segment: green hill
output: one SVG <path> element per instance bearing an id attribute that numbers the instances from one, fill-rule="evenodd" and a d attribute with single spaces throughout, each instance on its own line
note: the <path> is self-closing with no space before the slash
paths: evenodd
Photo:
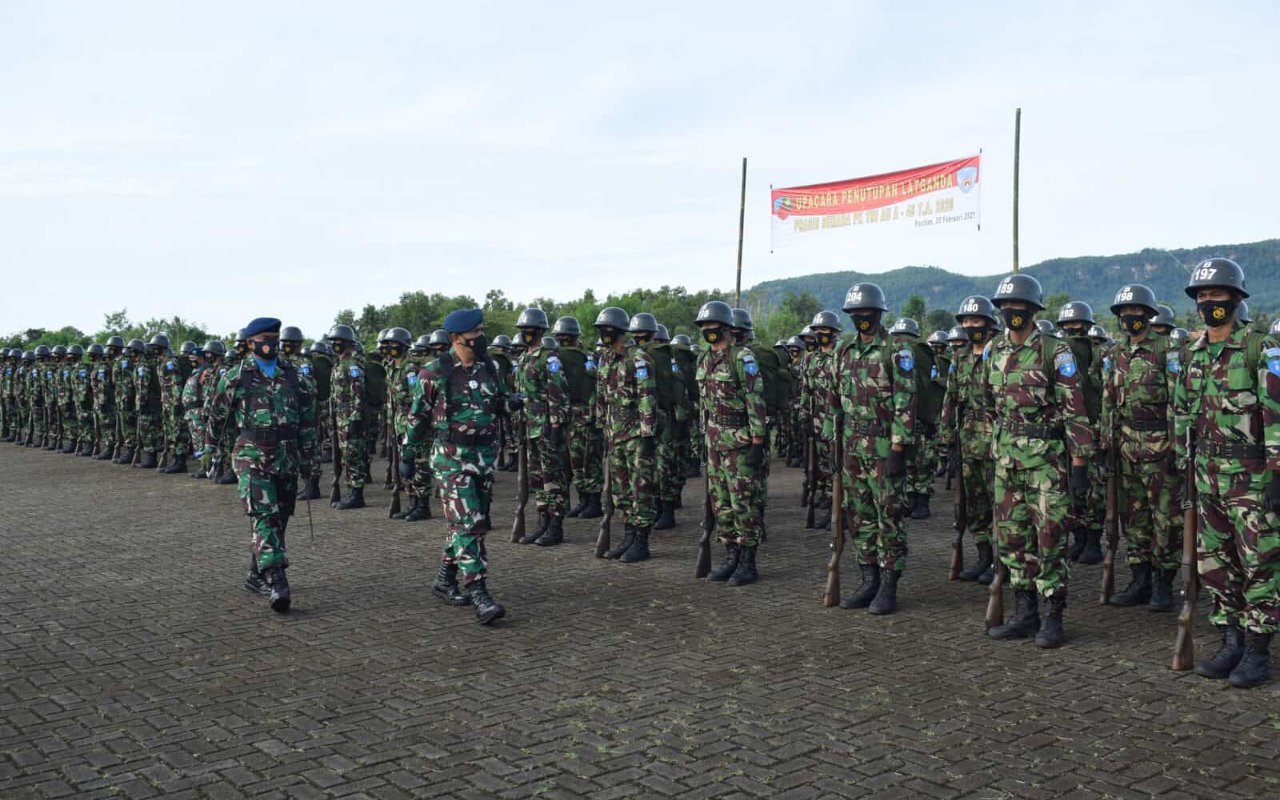
<path id="1" fill-rule="evenodd" d="M 1136 253 L 1111 256 L 1093 256 L 1053 259 L 1024 268 L 1024 272 L 1035 276 L 1041 283 L 1047 296 L 1064 294 L 1091 304 L 1097 317 L 1105 316 L 1117 289 L 1124 283 L 1137 282 L 1150 286 L 1161 301 L 1170 304 L 1180 316 L 1192 310 L 1184 291 L 1189 269 L 1202 259 L 1213 256 L 1225 256 L 1236 260 L 1245 271 L 1254 318 L 1273 317 L 1280 306 L 1280 238 L 1251 243 L 1173 250 L 1146 249 Z M 813 274 L 764 282 L 749 290 L 753 302 L 759 309 L 774 309 L 790 294 L 809 292 L 818 299 L 821 307 L 839 310 L 848 286 L 861 281 L 875 282 L 885 290 L 893 310 L 898 312 L 911 294 L 921 294 L 929 308 L 955 309 L 966 294 L 991 294 L 1003 273 L 974 277 L 961 275 L 933 266 L 908 266 L 872 275 L 852 271 Z"/>

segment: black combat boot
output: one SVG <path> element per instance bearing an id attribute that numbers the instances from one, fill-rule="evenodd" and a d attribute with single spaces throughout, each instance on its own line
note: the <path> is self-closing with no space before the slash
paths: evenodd
<path id="1" fill-rule="evenodd" d="M 734 571 L 728 580 L 728 585 L 733 586 L 747 585 L 756 582 L 759 578 L 756 564 L 757 546 L 742 546 L 740 558 Z"/>
<path id="2" fill-rule="evenodd" d="M 549 515 L 549 525 L 542 535 L 537 538 L 535 544 L 541 546 L 552 546 L 560 544 L 564 541 L 563 518 L 555 515 Z"/>
<path id="3" fill-rule="evenodd" d="M 978 560 L 974 565 L 961 571 L 958 576 L 959 580 L 968 582 L 977 581 L 981 575 L 991 569 L 993 562 L 993 545 L 989 542 L 980 542 L 976 544 Z"/>
<path id="4" fill-rule="evenodd" d="M 76 442 L 73 440 L 68 440 L 66 445 L 61 448 L 60 452 L 63 454 L 73 454 L 76 452 L 77 448 Z"/>
<path id="5" fill-rule="evenodd" d="M 442 561 L 439 565 L 435 579 L 431 587 L 432 594 L 448 605 L 457 606 L 471 605 L 471 598 L 460 590 L 457 579 L 458 569 L 456 563 L 446 563 Z"/>
<path id="6" fill-rule="evenodd" d="M 1071 562 L 1078 562 L 1086 546 L 1086 532 L 1084 528 L 1077 527 L 1072 529 L 1072 543 L 1068 550 L 1068 557 Z"/>
<path id="7" fill-rule="evenodd" d="M 77 455 L 81 457 L 93 457 L 95 451 L 92 442 L 86 442 L 78 449 Z"/>
<path id="8" fill-rule="evenodd" d="M 366 507 L 363 494 L 363 487 L 351 487 L 345 497 L 335 506 L 339 510 L 346 510 L 357 509 Z"/>
<path id="9" fill-rule="evenodd" d="M 578 494 L 578 504 L 568 511 L 566 516 L 570 518 L 575 518 L 579 517 L 588 504 L 588 494 L 580 491 Z"/>
<path id="10" fill-rule="evenodd" d="M 929 518 L 931 516 L 930 503 L 930 495 L 918 492 L 910 515 L 912 519 L 920 520 Z"/>
<path id="11" fill-rule="evenodd" d="M 602 556 L 607 559 L 614 559 L 618 558 L 630 549 L 636 538 L 636 528 L 629 523 L 624 525 L 624 535 L 621 542 L 617 546 L 606 551 Z"/>
<path id="12" fill-rule="evenodd" d="M 712 570 L 708 575 L 708 580 L 718 582 L 727 581 L 737 568 L 741 555 L 742 548 L 736 543 L 725 544 L 725 554 L 724 559 L 719 566 Z"/>
<path id="13" fill-rule="evenodd" d="M 518 540 L 517 544 L 533 544 L 547 531 L 550 524 L 550 516 L 544 508 L 538 511 L 538 523 L 535 529 L 528 532 Z"/>
<path id="14" fill-rule="evenodd" d="M 1270 656 L 1269 647 L 1273 634 L 1265 633 L 1246 632 L 1245 636 L 1244 655 L 1229 675 L 1228 681 L 1231 686 L 1238 688 L 1252 688 L 1268 681 L 1271 677 L 1269 662 Z"/>
<path id="15" fill-rule="evenodd" d="M 1222 628 L 1222 643 L 1219 649 L 1212 657 L 1195 665 L 1194 672 L 1198 675 L 1212 679 L 1226 679 L 1242 660 L 1245 650 L 1245 631 L 1237 625 L 1229 625 Z"/>
<path id="16" fill-rule="evenodd" d="M 235 485 L 238 483 L 238 479 L 235 473 L 232 469 L 224 467 L 222 471 L 215 482 L 219 485 Z"/>
<path id="17" fill-rule="evenodd" d="M 1152 597 L 1152 569 L 1148 562 L 1131 565 L 1131 581 L 1124 589 L 1111 595 L 1107 600 L 1110 605 L 1127 607 L 1147 603 Z"/>
<path id="18" fill-rule="evenodd" d="M 94 460 L 98 460 L 103 461 L 112 460 L 113 456 L 113 448 L 104 448 L 93 456 Z"/>
<path id="19" fill-rule="evenodd" d="M 319 483 L 319 477 L 313 477 L 308 480 L 304 489 L 297 494 L 297 499 L 306 500 L 316 500 L 321 498 L 321 493 Z"/>
<path id="20" fill-rule="evenodd" d="M 821 530 L 830 530 L 830 526 L 832 517 L 832 500 L 830 496 L 821 494 L 816 502 L 817 507 L 820 511 L 820 515 L 815 514 L 815 523 L 814 528 Z"/>
<path id="21" fill-rule="evenodd" d="M 1065 593 L 1059 592 L 1044 599 L 1045 612 L 1041 623 L 1041 627 L 1035 638 L 1035 646 L 1044 649 L 1054 649 L 1060 647 L 1066 639 L 1063 624 L 1063 615 L 1066 605 L 1066 598 Z"/>
<path id="22" fill-rule="evenodd" d="M 1014 589 L 1016 608 L 1014 616 L 1006 622 L 988 630 L 988 635 L 992 638 L 1002 640 L 1028 638 L 1037 633 L 1040 628 L 1040 619 L 1038 609 L 1038 597 L 1035 589 Z"/>
<path id="23" fill-rule="evenodd" d="M 1157 612 L 1163 612 L 1172 610 L 1174 602 L 1173 597 L 1173 585 L 1177 572 L 1175 568 L 1165 570 L 1155 570 L 1153 574 L 1153 582 L 1150 600 L 1148 604 L 1148 609 Z"/>
<path id="24" fill-rule="evenodd" d="M 650 559 L 649 543 L 650 527 L 637 527 L 634 540 L 629 548 L 619 557 L 619 561 L 625 563 L 632 563 Z"/>
<path id="25" fill-rule="evenodd" d="M 603 516 L 603 511 L 601 505 L 601 492 L 589 493 L 586 506 L 579 515 L 583 519 L 588 519 L 599 518 Z"/>
<path id="26" fill-rule="evenodd" d="M 208 479 L 209 477 L 208 473 L 202 468 L 189 474 L 189 478 L 199 480 Z"/>
<path id="27" fill-rule="evenodd" d="M 155 453 L 148 453 L 143 455 L 138 468 L 152 470 L 157 469 L 158 463 L 157 458 Z"/>
<path id="28" fill-rule="evenodd" d="M 278 613 L 285 613 L 290 609 L 291 603 L 290 589 L 285 574 L 285 567 L 273 567 L 266 570 L 264 576 L 270 587 L 269 596 L 269 603 L 272 610 Z"/>
<path id="29" fill-rule="evenodd" d="M 678 494 L 675 499 L 671 504 L 671 506 L 674 510 L 678 510 L 683 508 L 683 503 L 682 494 Z"/>
<path id="30" fill-rule="evenodd" d="M 660 504 L 660 511 L 653 526 L 654 530 L 666 530 L 675 527 L 674 505 L 664 502 Z"/>
<path id="31" fill-rule="evenodd" d="M 1084 549 L 1079 558 L 1079 563 L 1087 565 L 1093 565 L 1103 563 L 1104 557 L 1101 547 L 1101 541 L 1102 531 L 1099 529 L 1090 529 L 1086 531 L 1086 541 Z"/>
<path id="32" fill-rule="evenodd" d="M 430 507 L 430 500 L 428 496 L 419 496 L 416 500 L 414 506 L 403 516 L 404 521 L 414 522 L 419 521 L 428 520 L 432 518 L 432 513 Z"/>
<path id="33" fill-rule="evenodd" d="M 896 590 L 900 575 L 896 569 L 890 568 L 880 568 L 880 586 L 868 609 L 870 613 L 878 615 L 885 615 L 893 613 L 896 609 Z"/>
<path id="34" fill-rule="evenodd" d="M 481 577 L 471 583 L 468 590 L 470 600 L 475 609 L 476 618 L 479 623 L 486 625 L 505 616 L 505 609 L 493 599 L 487 590 L 485 577 Z"/>
<path id="35" fill-rule="evenodd" d="M 112 462 L 119 465 L 131 465 L 133 458 L 133 449 L 123 449 L 117 457 Z"/>
<path id="36" fill-rule="evenodd" d="M 259 569 L 258 569 L 256 557 L 251 554 L 250 561 L 250 567 L 245 579 L 244 585 L 246 590 L 252 593 L 265 596 L 270 593 L 270 588 Z"/>
<path id="37" fill-rule="evenodd" d="M 852 594 L 840 601 L 840 607 L 846 609 L 859 609 L 869 606 L 880 590 L 881 577 L 879 567 L 875 564 L 859 564 L 858 566 L 861 578 L 861 584 Z"/>
<path id="38" fill-rule="evenodd" d="M 186 474 L 188 470 L 186 458 L 183 456 L 175 456 L 173 463 L 160 471 L 164 474 Z"/>

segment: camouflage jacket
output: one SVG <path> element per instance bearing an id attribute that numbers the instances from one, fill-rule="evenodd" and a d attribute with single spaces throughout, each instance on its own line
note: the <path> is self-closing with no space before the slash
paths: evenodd
<path id="1" fill-rule="evenodd" d="M 296 370 L 288 361 L 278 360 L 274 376 L 269 378 L 253 359 L 246 359 L 220 377 L 211 397 L 206 442 L 210 446 L 217 444 L 215 437 L 229 417 L 240 431 L 231 452 L 235 469 L 239 473 L 246 469 L 262 474 L 285 476 L 310 473 L 317 452 L 318 434 L 315 397 L 304 389 Z"/>
<path id="2" fill-rule="evenodd" d="M 91 381 L 95 408 L 107 413 L 115 407 L 115 389 L 113 381 L 114 373 L 114 365 L 112 361 L 104 360 L 91 365 Z"/>
<path id="3" fill-rule="evenodd" d="M 1129 461 L 1150 461 L 1167 457 L 1171 446 L 1174 419 L 1171 406 L 1177 375 L 1180 369 L 1175 351 L 1170 351 L 1166 339 L 1149 334 L 1144 341 L 1138 342 L 1126 337 L 1108 348 L 1102 355 L 1103 387 L 1100 444 L 1104 451 L 1120 444 L 1119 456 Z"/>
<path id="4" fill-rule="evenodd" d="M 1224 342 L 1213 344 L 1204 335 L 1189 346 L 1175 390 L 1175 425 L 1178 462 L 1185 467 L 1187 460 L 1186 436 L 1189 429 L 1194 430 L 1197 469 L 1210 464 L 1215 474 L 1230 475 L 1268 471 L 1280 473 L 1280 345 L 1274 337 L 1250 331 L 1247 326 L 1237 326 Z M 1257 452 L 1248 455 L 1212 456 L 1206 451 L 1220 445 L 1253 446 Z M 1259 356 L 1257 365 L 1249 365 L 1249 336 L 1263 340 L 1252 345 Z"/>
<path id="5" fill-rule="evenodd" d="M 833 427 L 829 433 L 822 433 L 823 421 L 835 410 L 838 401 L 834 373 L 834 368 L 836 349 L 825 351 L 820 349 L 808 354 L 804 367 L 801 386 L 801 401 L 803 413 L 812 416 L 815 430 L 828 439 L 833 435 Z"/>
<path id="6" fill-rule="evenodd" d="M 991 452 L 997 462 L 1022 468 L 1034 468 L 1058 461 L 1069 446 L 1072 457 L 1092 458 L 1095 444 L 1084 401 L 1081 374 L 1068 344 L 1034 330 L 1023 345 L 1014 344 L 1006 331 L 988 343 L 983 352 L 987 395 L 995 410 L 995 426 Z"/>
<path id="7" fill-rule="evenodd" d="M 135 371 L 137 364 L 136 354 L 129 352 L 121 355 L 114 364 L 113 384 L 115 389 L 117 407 L 123 411 L 133 411 L 136 407 L 136 389 L 137 383 Z"/>
<path id="8" fill-rule="evenodd" d="M 858 440 L 872 443 L 873 453 L 861 449 L 861 454 L 882 458 L 888 457 L 891 445 L 910 446 L 914 444 L 917 397 L 914 357 L 909 345 L 896 345 L 890 341 L 883 327 L 870 342 L 864 342 L 861 336 L 851 337 L 838 345 L 833 362 L 833 381 L 843 420 L 843 430 L 846 440 Z M 823 425 L 823 438 L 834 438 L 836 420 L 829 414 Z"/>
<path id="9" fill-rule="evenodd" d="M 948 382 L 941 415 L 940 434 L 942 443 L 949 447 L 959 441 L 965 457 L 983 459 L 990 458 L 995 414 L 994 398 L 986 389 L 984 351 L 974 352 L 970 345 L 953 354 L 948 369 Z"/>
<path id="10" fill-rule="evenodd" d="M 402 437 L 408 432 L 410 415 L 420 372 L 424 365 L 417 360 L 407 357 L 402 363 L 388 362 L 386 369 L 388 403 L 393 416 L 393 424 L 396 435 Z"/>
<path id="11" fill-rule="evenodd" d="M 339 426 L 350 427 L 359 425 L 367 415 L 365 396 L 365 367 L 353 356 L 336 361 L 331 377 L 331 409 Z"/>
<path id="12" fill-rule="evenodd" d="M 469 367 L 463 365 L 452 351 L 447 352 L 426 364 L 417 375 L 410 415 L 410 424 L 405 443 L 417 448 L 430 441 L 434 433 L 436 452 L 464 464 L 463 469 L 477 463 L 473 451 L 481 447 L 492 452 L 498 445 L 499 419 L 503 412 L 507 391 L 502 368 L 494 360 L 476 361 Z M 491 457 L 484 462 L 491 464 Z"/>
<path id="13" fill-rule="evenodd" d="M 654 437 L 657 432 L 657 388 L 652 363 L 647 354 L 639 346 L 627 345 L 619 352 L 609 349 L 604 350 L 597 364 L 596 419 L 603 430 L 607 441 L 611 443 L 626 441 L 636 437 Z"/>
<path id="14" fill-rule="evenodd" d="M 522 412 L 525 434 L 530 439 L 536 439 L 548 433 L 552 426 L 562 426 L 567 424 L 570 412 L 569 398 L 562 364 L 557 351 L 540 348 L 529 350 L 520 356 L 514 367 L 513 390 L 525 396 Z"/>
<path id="15" fill-rule="evenodd" d="M 70 372 L 69 378 L 70 384 L 71 404 L 80 411 L 90 411 L 94 406 L 94 397 L 92 383 L 92 365 L 82 362 L 68 365 Z"/>
<path id="16" fill-rule="evenodd" d="M 134 371 L 136 377 L 135 384 L 135 402 L 139 413 L 148 414 L 159 414 L 161 409 L 161 403 L 159 373 L 162 367 L 158 359 L 144 357 L 135 364 Z"/>
<path id="17" fill-rule="evenodd" d="M 202 413 L 203 409 L 209 380 L 213 373 L 211 366 L 207 364 L 201 364 L 195 368 L 185 382 L 181 394 L 181 403 L 184 414 Z"/>
<path id="18" fill-rule="evenodd" d="M 767 411 L 764 394 L 764 381 L 759 365 L 750 349 L 735 344 L 721 350 L 709 349 L 699 355 L 696 370 L 696 377 L 699 388 L 700 412 L 708 449 L 715 452 L 725 452 L 749 446 L 754 438 L 764 437 Z"/>
<path id="19" fill-rule="evenodd" d="M 173 410 L 182 411 L 182 393 L 185 382 L 180 364 L 174 356 L 169 355 L 160 360 L 157 368 L 161 401 L 164 408 Z"/>

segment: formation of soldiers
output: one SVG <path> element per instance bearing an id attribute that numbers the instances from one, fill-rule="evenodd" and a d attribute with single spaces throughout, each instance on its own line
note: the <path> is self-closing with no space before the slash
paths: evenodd
<path id="1" fill-rule="evenodd" d="M 1043 649 L 1063 645 L 1071 563 L 1108 563 L 1106 603 L 1169 611 L 1180 564 L 1208 593 L 1223 645 L 1195 667 L 1198 674 L 1250 687 L 1269 679 L 1269 643 L 1280 622 L 1280 350 L 1275 336 L 1250 329 L 1243 271 L 1226 258 L 1197 265 L 1187 289 L 1205 326 L 1193 336 L 1174 326 L 1173 312 L 1140 283 L 1121 286 L 1110 309 L 1121 334 L 1111 340 L 1085 302 L 1067 302 L 1049 322 L 1038 281 L 1020 273 L 1002 279 L 991 296 L 966 296 L 956 309 L 956 327 L 924 337 L 913 319 L 882 325 L 888 299 L 875 283 L 854 284 L 841 307 L 853 331 L 835 311 L 820 311 L 802 332 L 772 345 L 755 341 L 750 314 L 713 300 L 693 319 L 704 343 L 674 336 L 650 314 L 605 307 L 586 338 L 580 321 L 525 308 L 514 335 L 487 339 L 480 310 L 454 312 L 438 330 L 415 339 L 399 326 L 379 333 L 377 355 L 365 354 L 352 328 L 340 324 L 306 348 L 301 331 L 264 318 L 250 323 L 230 350 L 217 341 L 171 349 L 166 337 L 6 352 L 0 406 L 5 441 L 179 474 L 237 484 L 253 525 L 253 561 L 245 584 L 281 612 L 289 607 L 283 534 L 297 498 L 319 498 L 322 463 L 333 462 L 331 505 L 343 511 L 363 508 L 373 452 L 386 448 L 393 519 L 428 520 L 437 497 L 449 529 L 432 592 L 450 605 L 471 606 L 486 625 L 506 613 L 488 591 L 486 549 L 494 471 L 519 471 L 522 498 L 514 541 L 546 547 L 565 542 L 564 518 L 621 518 L 624 536 L 597 554 L 627 564 L 649 559 L 655 531 L 678 526 L 686 479 L 707 470 L 704 531 L 714 530 L 725 552 L 708 579 L 737 586 L 757 582 L 772 455 L 805 472 L 806 528 L 834 530 L 835 568 L 847 535 L 861 582 L 834 602 L 880 615 L 894 613 L 908 557 L 908 520 L 928 518 L 935 480 L 956 481 L 954 579 L 1013 589 L 1015 611 L 988 613 L 988 634 L 1002 640 L 1032 638 Z M 1117 592 L 1109 584 L 1121 531 L 1130 580 Z M 532 498 L 538 522 L 523 526 L 524 497 Z M 965 536 L 971 537 L 975 561 L 963 568 Z"/>

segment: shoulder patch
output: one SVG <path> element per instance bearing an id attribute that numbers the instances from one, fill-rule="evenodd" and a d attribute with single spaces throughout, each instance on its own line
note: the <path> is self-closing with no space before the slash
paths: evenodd
<path id="1" fill-rule="evenodd" d="M 176 365 L 174 361 L 170 360 L 165 362 L 165 367 L 167 371 L 172 372 L 176 370 Z"/>
<path id="2" fill-rule="evenodd" d="M 410 372 L 406 378 L 407 382 L 410 386 L 414 386 L 418 384 L 419 380 L 418 374 L 415 372 Z"/>
<path id="3" fill-rule="evenodd" d="M 547 360 L 547 367 L 549 372 L 554 373 L 558 373 L 561 369 L 561 362 L 557 355 L 550 355 Z"/>
<path id="4" fill-rule="evenodd" d="M 989 360 L 991 353 L 992 343 L 988 342 L 983 348 L 982 357 L 983 360 Z"/>
<path id="5" fill-rule="evenodd" d="M 1104 356 L 1102 362 L 1102 367 L 1104 371 L 1109 371 L 1111 368 L 1111 360 L 1110 356 Z"/>
<path id="6" fill-rule="evenodd" d="M 914 367 L 914 356 L 909 348 L 904 348 L 897 353 L 897 361 L 899 368 L 906 372 L 911 372 Z"/>
<path id="7" fill-rule="evenodd" d="M 79 375 L 80 378 L 84 378 L 88 377 L 88 371 L 84 369 L 81 369 Z"/>
<path id="8" fill-rule="evenodd" d="M 304 375 L 309 376 L 312 372 L 311 364 L 303 363 L 300 368 L 300 372 Z"/>
<path id="9" fill-rule="evenodd" d="M 751 355 L 747 354 L 743 359 L 744 363 L 744 370 L 747 375 L 753 376 L 758 374 L 759 370 L 759 365 Z"/>
<path id="10" fill-rule="evenodd" d="M 357 365 L 352 365 L 349 369 L 349 374 L 351 378 L 355 379 L 361 377 L 362 373 L 361 369 Z"/>
<path id="11" fill-rule="evenodd" d="M 125 369 L 129 368 L 130 364 L 128 360 L 129 359 L 122 359 L 121 363 L 121 367 Z"/>
<path id="12" fill-rule="evenodd" d="M 1170 351 L 1167 355 L 1166 365 L 1167 371 L 1176 374 L 1180 373 L 1181 369 L 1180 358 L 1178 351 Z"/>
<path id="13" fill-rule="evenodd" d="M 671 371 L 678 374 L 681 371 L 678 363 L 674 359 L 671 363 Z"/>
<path id="14" fill-rule="evenodd" d="M 1265 350 L 1263 354 L 1266 359 L 1267 368 L 1273 375 L 1280 376 L 1280 347 L 1273 347 Z"/>
<path id="15" fill-rule="evenodd" d="M 1073 354 L 1069 352 L 1065 352 L 1057 355 L 1054 360 L 1057 371 L 1063 378 L 1071 378 L 1075 376 L 1077 372 L 1077 366 Z"/>
<path id="16" fill-rule="evenodd" d="M 585 369 L 588 371 L 592 371 L 596 369 L 596 362 L 593 356 L 588 356 L 585 363 Z"/>
<path id="17" fill-rule="evenodd" d="M 146 373 L 146 367 L 139 365 L 136 370 L 136 374 L 141 377 L 144 377 Z"/>
<path id="18" fill-rule="evenodd" d="M 948 374 L 952 374 L 956 371 L 956 367 L 955 362 L 952 362 L 948 367 Z"/>

